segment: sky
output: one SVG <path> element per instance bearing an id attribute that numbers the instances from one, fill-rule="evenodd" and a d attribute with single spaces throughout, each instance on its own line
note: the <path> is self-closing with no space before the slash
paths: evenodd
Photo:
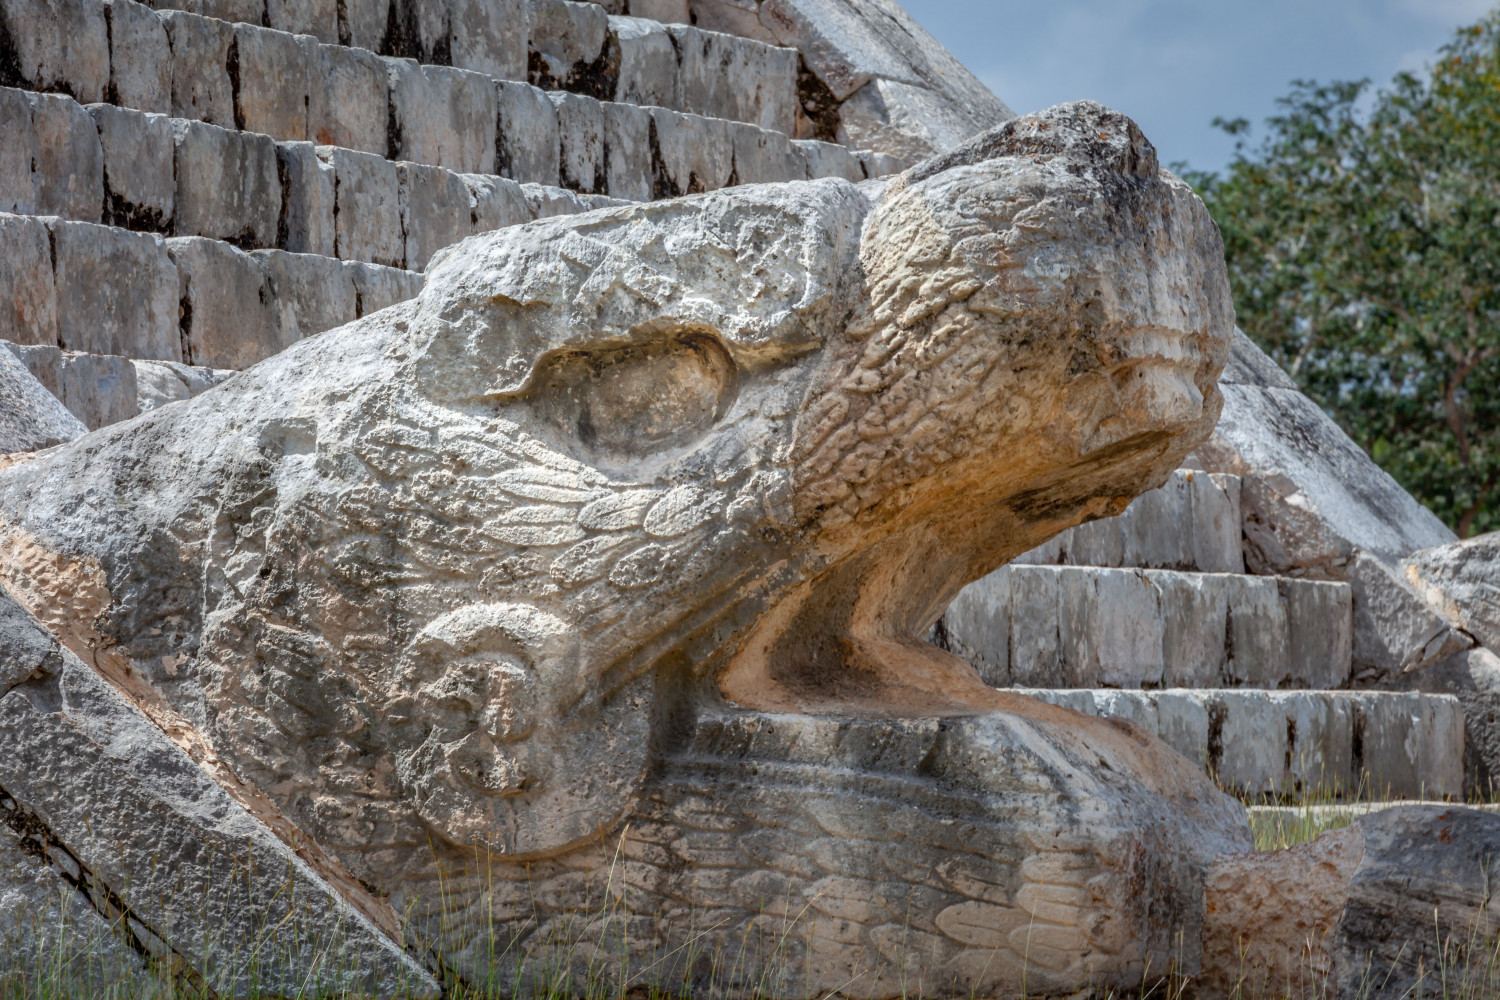
<path id="1" fill-rule="evenodd" d="M 1399 70 L 1422 70 L 1458 26 L 1475 21 L 1493 7 L 1497 0 L 901 0 L 903 6 L 1016 112 L 1023 113 L 1073 99 L 1093 98 L 1133 117 L 1157 147 L 1162 163 L 1220 170 L 1233 156 L 1234 140 L 1211 126 L 1212 119 L 1245 117 L 1258 126 L 1295 79 L 1342 80 L 1367 78 L 1382 86 Z"/>

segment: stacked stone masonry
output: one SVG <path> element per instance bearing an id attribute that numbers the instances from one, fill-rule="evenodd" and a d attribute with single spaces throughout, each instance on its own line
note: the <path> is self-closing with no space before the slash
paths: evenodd
<path id="1" fill-rule="evenodd" d="M 1128 719 L 1208 770 L 1224 787 L 1244 796 L 1299 801 L 1305 794 L 1393 799 L 1460 799 L 1464 793 L 1464 715 L 1456 697 L 1398 692 L 1181 690 L 1152 691 L 1023 689 L 1027 695 L 1088 714 Z"/>

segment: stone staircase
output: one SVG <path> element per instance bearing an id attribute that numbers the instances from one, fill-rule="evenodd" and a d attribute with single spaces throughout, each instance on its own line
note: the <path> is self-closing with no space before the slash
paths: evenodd
<path id="1" fill-rule="evenodd" d="M 1452 695 L 1354 689 L 1351 664 L 1352 598 L 1348 583 L 1246 574 L 1243 550 L 1239 476 L 1179 470 L 1162 488 L 1140 496 L 1121 516 L 1077 526 L 964 589 L 933 629 L 933 641 L 970 661 L 987 682 L 1090 714 L 1128 718 L 1201 764 L 1227 788 L 1247 797 L 1271 802 L 1306 795 L 1334 798 L 1423 799 L 1459 798 L 1465 791 L 1463 711 Z"/>
<path id="2" fill-rule="evenodd" d="M 893 156 L 820 141 L 803 105 L 797 49 L 567 0 L 185 0 L 144 5 L 130 0 L 0 0 L 0 303 L 0 336 L 91 430 L 194 392 L 310 336 L 416 295 L 434 253 L 471 235 L 532 220 L 745 184 L 831 177 L 859 182 L 903 167 Z M 662 16 L 686 22 L 687 12 L 665 4 Z"/>

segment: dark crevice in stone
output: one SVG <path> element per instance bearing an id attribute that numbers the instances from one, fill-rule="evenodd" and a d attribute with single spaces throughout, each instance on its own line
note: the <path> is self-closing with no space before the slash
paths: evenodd
<path id="1" fill-rule="evenodd" d="M 1207 763 L 1208 772 L 1217 779 L 1222 769 L 1224 749 L 1224 727 L 1227 715 L 1227 708 L 1220 700 L 1214 699 L 1208 704 Z"/>
<path id="2" fill-rule="evenodd" d="M 240 131 L 244 131 L 247 126 L 242 104 L 242 88 L 241 83 L 240 60 L 238 49 L 238 36 L 234 35 L 228 49 L 226 64 L 226 71 L 230 81 L 235 128 Z"/>
<path id="3" fill-rule="evenodd" d="M 193 308 L 190 294 L 183 294 L 179 300 L 179 333 L 182 362 L 188 365 L 194 365 L 194 356 L 192 338 L 192 330 Z"/>
<path id="4" fill-rule="evenodd" d="M 614 37 L 609 36 L 600 54 L 594 61 L 587 63 L 580 61 L 574 64 L 562 78 L 552 76 L 542 55 L 533 49 L 528 55 L 528 80 L 532 85 L 544 90 L 566 91 L 602 101 L 612 101 L 617 90 L 621 56 L 619 45 Z"/>
<path id="5" fill-rule="evenodd" d="M 10 16 L 4 11 L 0 9 L 0 85 L 28 89 L 28 83 L 21 71 L 19 54 L 10 25 Z"/>
<path id="6" fill-rule="evenodd" d="M 807 137 L 832 143 L 838 143 L 841 103 L 830 89 L 807 65 L 805 59 L 799 56 L 798 71 L 798 94 L 802 110 L 811 125 L 812 134 Z"/>
<path id="7" fill-rule="evenodd" d="M 277 156 L 278 178 L 282 195 L 279 209 L 277 226 L 276 247 L 286 250 L 289 238 L 289 220 L 292 185 L 290 171 L 287 160 L 281 156 Z"/>
<path id="8" fill-rule="evenodd" d="M 352 46 L 352 30 L 349 19 L 347 0 L 337 0 L 336 7 L 336 15 L 337 35 L 339 44 L 346 47 Z"/>
<path id="9" fill-rule="evenodd" d="M 649 132 L 649 140 L 652 165 L 651 170 L 653 187 L 652 200 L 675 197 L 680 194 L 668 173 L 661 151 L 658 130 L 654 114 L 650 119 Z"/>

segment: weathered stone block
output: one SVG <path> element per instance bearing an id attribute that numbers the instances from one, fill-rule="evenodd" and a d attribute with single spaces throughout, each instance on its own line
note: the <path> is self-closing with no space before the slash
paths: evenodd
<path id="1" fill-rule="evenodd" d="M 266 21 L 269 27 L 280 31 L 315 37 L 320 42 L 331 44 L 340 43 L 338 16 L 339 0 L 265 0 Z"/>
<path id="2" fill-rule="evenodd" d="M 355 285 L 349 271 L 341 261 L 328 256 L 285 252 L 278 250 L 258 250 L 249 255 L 263 268 L 274 309 L 279 342 L 287 345 L 352 321 L 357 318 Z"/>
<path id="3" fill-rule="evenodd" d="M 1191 473 L 1178 473 L 1187 477 L 1190 498 L 1191 528 L 1190 567 L 1201 572 L 1243 573 L 1244 569 L 1240 494 L 1241 484 L 1239 477 L 1216 473 L 1205 476 Z"/>
<path id="4" fill-rule="evenodd" d="M 604 133 L 604 185 L 611 197 L 635 201 L 649 201 L 654 193 L 654 168 L 651 147 L 651 118 L 648 110 L 631 104 L 605 102 L 601 104 Z"/>
<path id="5" fill-rule="evenodd" d="M 906 169 L 909 164 L 897 157 L 884 152 L 863 149 L 856 152 L 866 177 L 871 179 L 889 176 L 900 172 Z"/>
<path id="6" fill-rule="evenodd" d="M 497 79 L 522 80 L 527 75 L 529 16 L 526 0 L 447 0 L 449 9 L 449 49 L 453 66 L 486 74 Z"/>
<path id="7" fill-rule="evenodd" d="M 372 52 L 382 51 L 388 30 L 391 0 L 345 0 L 339 7 L 339 41 L 342 45 L 355 47 Z"/>
<path id="8" fill-rule="evenodd" d="M 660 169 L 671 191 L 664 193 L 676 195 L 716 190 L 725 186 L 729 181 L 733 163 L 733 142 L 730 123 L 720 119 L 686 115 L 664 108 L 652 108 L 653 128 Z"/>
<path id="9" fill-rule="evenodd" d="M 31 94 L 31 124 L 36 137 L 37 212 L 44 215 L 53 215 L 85 222 L 99 222 L 103 203 L 103 159 L 98 132 L 91 117 L 77 102 L 65 96 L 54 94 Z"/>
<path id="10" fill-rule="evenodd" d="M 588 210 L 588 204 L 581 195 L 569 190 L 552 186 L 524 183 L 521 187 L 525 196 L 530 214 L 533 220 L 577 214 Z"/>
<path id="11" fill-rule="evenodd" d="M 460 175 L 437 167 L 403 162 L 398 165 L 400 189 L 399 199 L 404 239 L 404 268 L 421 272 L 436 252 L 465 238 L 474 232 L 469 189 Z"/>
<path id="12" fill-rule="evenodd" d="M 216 19 L 179 11 L 163 11 L 160 15 L 167 31 L 171 52 L 171 112 L 174 117 L 201 121 L 227 129 L 236 128 L 233 85 L 227 70 L 229 52 L 234 40 L 234 25 Z"/>
<path id="13" fill-rule="evenodd" d="M 28 369 L 8 346 L 0 343 L 0 455 L 39 450 L 72 440 L 86 433 L 87 429 Z M 0 660 L 0 679 L 7 687 L 26 678 L 35 668 L 35 655 L 26 657 L 29 662 L 16 664 L 16 650 L 9 657 Z M 7 627 L 0 635 L 0 640 L 9 639 L 13 633 L 10 621 L 5 621 Z M 35 642 L 28 652 L 35 654 Z M 0 599 L 6 595 L 0 588 Z"/>
<path id="14" fill-rule="evenodd" d="M 604 193 L 606 188 L 604 153 L 604 118 L 600 102 L 591 98 L 566 92 L 553 92 L 548 95 L 557 110 L 560 147 L 560 181 L 563 186 L 581 193 Z"/>
<path id="15" fill-rule="evenodd" d="M 0 259 L 5 263 L 0 268 L 0 339 L 14 343 L 56 345 L 58 341 L 57 306 L 50 241 L 46 225 L 40 220 L 32 217 L 0 213 Z"/>
<path id="16" fill-rule="evenodd" d="M 636 17 L 609 17 L 608 28 L 611 43 L 618 55 L 618 69 L 612 100 L 633 105 L 676 108 L 682 105 L 682 93 L 678 70 L 676 46 L 666 28 L 655 20 L 647 20 Z"/>
<path id="17" fill-rule="evenodd" d="M 166 240 L 166 248 L 179 274 L 178 296 L 183 305 L 181 341 L 183 363 L 216 368 L 243 369 L 275 354 L 288 345 L 279 328 L 279 315 L 261 260 L 224 242 L 198 237 L 185 237 Z"/>
<path id="18" fill-rule="evenodd" d="M 1286 677 L 1296 685 L 1319 689 L 1337 689 L 1349 686 L 1351 671 L 1352 628 L 1352 593 L 1347 585 L 1326 582 L 1279 578 L 1278 583 L 1282 603 L 1286 609 L 1288 635 Z"/>
<path id="19" fill-rule="evenodd" d="M 173 231 L 181 235 L 205 236 L 230 242 L 243 247 L 270 247 L 276 245 L 281 192 L 275 142 L 267 136 L 224 129 L 200 122 L 172 119 L 176 186 Z"/>
<path id="20" fill-rule="evenodd" d="M 48 219 L 46 223 L 52 239 L 58 307 L 58 346 L 70 350 L 156 360 L 182 360 L 178 328 L 177 274 L 160 236 L 91 224 Z"/>
<path id="21" fill-rule="evenodd" d="M 109 28 L 110 68 L 108 95 L 113 104 L 146 112 L 170 114 L 172 110 L 171 50 L 163 20 L 146 5 L 130 0 L 107 0 L 104 8 Z"/>
<path id="22" fill-rule="evenodd" d="M 79 880 L 132 916 L 134 925 L 171 949 L 173 957 L 224 994 L 245 995 L 253 989 L 292 994 L 315 982 L 317 992 L 352 990 L 384 997 L 439 995 L 431 978 L 287 844 L 225 791 L 211 776 L 98 674 L 65 649 L 58 663 L 1 697 L 0 784 L 12 803 L 77 861 Z M 327 954 L 313 942 L 335 942 Z"/>
<path id="23" fill-rule="evenodd" d="M 16 346 L 11 350 L 58 400 L 91 431 L 134 417 L 138 413 L 136 371 L 132 362 L 125 357 L 64 351 L 52 346 Z"/>
<path id="24" fill-rule="evenodd" d="M 418 65 L 414 60 L 386 58 L 390 91 L 390 157 L 445 167 L 456 172 L 495 173 L 495 132 L 497 117 L 496 93 L 491 79 L 475 72 L 434 65 Z"/>
<path id="25" fill-rule="evenodd" d="M 609 33 L 608 13 L 596 4 L 574 2 L 570 0 L 528 0 L 530 39 L 529 82 L 536 86 L 551 89 L 561 88 L 584 89 L 590 82 L 591 71 L 601 60 Z"/>
<path id="26" fill-rule="evenodd" d="M 238 71 L 238 85 L 236 91 L 236 116 L 239 128 L 279 140 L 300 141 L 308 138 L 311 91 L 315 68 L 321 68 L 320 45 L 309 35 L 295 35 L 254 25 L 238 24 L 234 29 Z"/>
<path id="27" fill-rule="evenodd" d="M 1151 698 L 1156 708 L 1156 734 L 1172 748 L 1200 766 L 1206 766 L 1208 762 L 1208 746 L 1211 717 L 1205 700 L 1195 692 L 1179 690 L 1167 690 L 1152 693 Z"/>
<path id="28" fill-rule="evenodd" d="M 483 233 L 531 221 L 531 215 L 526 203 L 525 193 L 518 182 L 497 176 L 468 174 L 460 176 L 468 188 L 470 197 L 471 228 L 474 233 Z"/>
<path id="29" fill-rule="evenodd" d="M 241 23 L 262 24 L 265 11 L 265 0 L 153 0 L 153 6 L 163 10 L 180 10 L 197 16 L 217 19 L 232 25 Z"/>
<path id="30" fill-rule="evenodd" d="M 232 372 L 169 362 L 135 361 L 138 411 L 143 413 L 177 401 L 188 399 L 224 381 Z"/>
<path id="31" fill-rule="evenodd" d="M 794 140 L 794 144 L 802 153 L 807 163 L 809 179 L 835 177 L 857 182 L 864 180 L 864 171 L 856 156 L 842 145 L 816 140 Z"/>
<path id="32" fill-rule="evenodd" d="M 94 104 L 86 108 L 96 128 L 103 155 L 103 221 L 107 224 L 139 231 L 168 232 L 173 219 L 175 202 L 175 142 L 171 119 L 164 115 L 139 112 L 107 104 Z"/>
<path id="33" fill-rule="evenodd" d="M 1055 679 L 1065 675 L 1059 628 L 1061 601 L 1060 581 L 1057 573 L 1021 573 L 1013 570 L 1010 575 L 1010 608 L 1011 624 L 1010 665 L 1011 683 L 1020 686 L 1051 686 L 1057 683 Z"/>
<path id="34" fill-rule="evenodd" d="M 27 91 L 0 86 L 0 211 L 30 215 L 36 212 L 38 179 L 33 169 L 38 154 L 35 134 L 31 120 L 31 105 Z"/>
<path id="35" fill-rule="evenodd" d="M 744 123 L 731 123 L 734 179 L 741 184 L 766 183 L 802 180 L 808 176 L 805 155 L 784 134 L 765 130 L 753 125 Z"/>
<path id="36" fill-rule="evenodd" d="M 337 146 L 382 156 L 388 153 L 388 87 L 386 66 L 383 60 L 371 52 L 339 45 L 319 45 L 317 51 L 318 63 L 313 73 L 308 114 L 309 139 L 320 145 Z"/>
<path id="37" fill-rule="evenodd" d="M 687 0 L 632 0 L 628 5 L 629 13 L 632 17 L 666 23 L 692 23 L 692 15 Z"/>
<path id="38" fill-rule="evenodd" d="M 59 91 L 85 103 L 103 100 L 109 80 L 110 60 L 107 25 L 101 0 L 53 0 L 40 4 L 26 0 L 0 0 L 0 52 L 8 53 L 0 70 L 0 83 L 38 91 Z"/>
<path id="39" fill-rule="evenodd" d="M 1361 769 L 1371 799 L 1436 799 L 1461 796 L 1464 785 L 1463 763 L 1464 724 L 1462 707 L 1456 697 L 1393 692 L 1359 700 L 1354 725 L 1361 736 L 1354 768 Z"/>
<path id="40" fill-rule="evenodd" d="M 313 144 L 305 142 L 277 143 L 278 166 L 283 184 L 283 201 L 279 227 L 280 249 L 299 254 L 335 255 L 337 246 L 335 220 L 335 174 L 333 166 L 319 157 Z"/>
<path id="41" fill-rule="evenodd" d="M 415 297 L 422 289 L 423 277 L 420 273 L 365 262 L 345 261 L 344 265 L 354 285 L 356 296 L 356 315 L 360 317 L 366 316 Z"/>
<path id="42" fill-rule="evenodd" d="M 358 260 L 400 267 L 403 261 L 404 249 L 401 225 L 399 175 L 395 164 L 379 156 L 330 146 L 319 146 L 317 150 L 318 157 L 333 168 L 335 180 L 335 238 L 338 257 L 344 260 Z"/>
<path id="43" fill-rule="evenodd" d="M 1183 574 L 1153 574 L 1153 579 L 1160 581 L 1164 673 L 1163 682 L 1166 687 L 1209 688 L 1224 685 L 1227 653 L 1226 642 L 1228 623 L 1228 579 L 1225 575 Z"/>
<path id="44" fill-rule="evenodd" d="M 770 46 L 751 40 L 686 25 L 672 25 L 668 28 L 677 46 L 682 104 L 677 106 L 690 113 L 745 122 L 790 135 L 794 134 L 799 103 L 797 84 L 798 53 L 795 49 Z"/>
<path id="45" fill-rule="evenodd" d="M 1228 644 L 1230 655 L 1226 668 L 1226 680 L 1233 686 L 1245 686 L 1275 689 L 1283 678 L 1289 662 L 1287 614 L 1275 579 L 1229 575 L 1227 579 L 1229 609 Z"/>
<path id="46" fill-rule="evenodd" d="M 553 185 L 558 184 L 560 148 L 559 128 L 556 108 L 543 91 L 524 83 L 498 80 L 496 87 L 498 110 L 497 141 L 497 170 L 500 175 L 520 182 Z"/>

